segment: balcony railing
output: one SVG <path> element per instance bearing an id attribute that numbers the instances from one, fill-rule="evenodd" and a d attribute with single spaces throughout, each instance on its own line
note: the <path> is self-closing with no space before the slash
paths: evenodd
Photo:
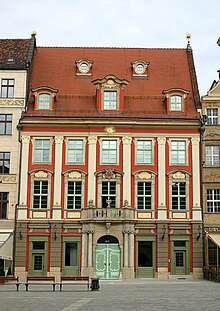
<path id="1" fill-rule="evenodd" d="M 105 221 L 120 222 L 118 221 L 133 220 L 134 218 L 134 210 L 126 207 L 127 208 L 87 208 L 82 210 L 82 220 L 86 221 L 101 221 L 99 222 Z"/>

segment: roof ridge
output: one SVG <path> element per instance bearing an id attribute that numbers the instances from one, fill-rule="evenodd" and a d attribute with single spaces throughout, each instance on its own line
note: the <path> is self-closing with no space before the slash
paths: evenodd
<path id="1" fill-rule="evenodd" d="M 51 48 L 58 49 L 56 48 L 77 49 L 131 49 L 136 50 L 140 49 L 147 50 L 186 50 L 186 48 L 156 48 L 138 47 L 85 47 L 80 47 L 62 46 L 37 46 L 37 48 Z"/>

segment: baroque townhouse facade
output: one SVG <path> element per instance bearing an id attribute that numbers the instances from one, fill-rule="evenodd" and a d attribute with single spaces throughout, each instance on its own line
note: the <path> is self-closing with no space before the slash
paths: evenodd
<path id="1" fill-rule="evenodd" d="M 200 116 L 197 111 L 201 108 L 191 47 L 188 43 L 187 49 L 101 48 L 64 48 L 36 47 L 31 86 L 27 110 L 20 119 L 22 152 L 21 162 L 20 197 L 18 209 L 16 244 L 16 274 L 23 278 L 29 275 L 55 275 L 58 281 L 61 275 L 86 275 L 103 279 L 168 278 L 181 276 L 202 277 L 203 262 L 202 247 L 202 212 L 200 192 Z"/>
<path id="2" fill-rule="evenodd" d="M 25 110 L 26 102 L 26 96 L 28 88 L 29 73 L 35 44 L 34 34 L 30 39 L 0 39 L 0 81 L 1 85 L 0 94 L 0 265 L 6 270 L 13 267 L 14 237 L 15 223 L 16 207 L 18 203 L 19 167 L 20 151 L 19 132 L 17 128 L 21 114 Z"/>
<path id="3" fill-rule="evenodd" d="M 203 214 L 205 238 L 204 251 L 205 249 L 205 268 L 209 270 L 215 270 L 219 271 L 220 263 L 220 80 L 214 81 L 210 89 L 205 96 L 202 97 L 202 112 L 204 120 L 203 133 L 203 149 L 202 153 L 203 159 L 203 203 Z"/>

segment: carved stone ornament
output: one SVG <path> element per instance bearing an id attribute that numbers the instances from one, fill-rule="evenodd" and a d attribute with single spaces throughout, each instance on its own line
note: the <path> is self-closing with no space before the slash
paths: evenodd
<path id="1" fill-rule="evenodd" d="M 105 84 L 104 82 L 103 87 L 108 88 L 112 89 L 110 88 L 116 88 L 119 86 L 111 79 L 109 79 Z"/>
<path id="2" fill-rule="evenodd" d="M 96 144 L 97 142 L 97 137 L 95 136 L 89 136 L 88 139 L 88 144 Z"/>
<path id="3" fill-rule="evenodd" d="M 192 145 L 199 145 L 200 139 L 199 137 L 192 137 L 191 139 Z"/>
<path id="4" fill-rule="evenodd" d="M 220 134 L 212 132 L 205 135 L 206 138 L 214 139 L 214 138 L 218 139 L 220 136 Z"/>
<path id="5" fill-rule="evenodd" d="M 58 144 L 62 144 L 64 139 L 63 136 L 55 136 L 55 143 Z"/>
<path id="6" fill-rule="evenodd" d="M 33 175 L 37 178 L 44 178 L 48 177 L 48 173 L 43 171 L 39 171 L 37 172 Z"/>
<path id="7" fill-rule="evenodd" d="M 130 145 L 132 142 L 132 138 L 128 136 L 124 137 L 122 139 L 123 144 L 128 145 Z"/>
<path id="8" fill-rule="evenodd" d="M 166 143 L 166 137 L 158 137 L 157 140 L 159 145 L 165 145 Z"/>
<path id="9" fill-rule="evenodd" d="M 137 177 L 142 180 L 145 179 L 151 179 L 152 177 L 152 175 L 150 173 L 146 172 L 142 172 L 138 174 Z"/>
<path id="10" fill-rule="evenodd" d="M 23 136 L 21 137 L 22 143 L 23 144 L 29 144 L 30 140 L 30 136 Z"/>
<path id="11" fill-rule="evenodd" d="M 175 179 L 185 179 L 185 174 L 181 172 L 177 172 L 175 173 L 171 176 Z"/>
<path id="12" fill-rule="evenodd" d="M 103 178 L 111 179 L 115 178 L 115 175 L 113 169 L 109 168 L 107 169 L 106 170 L 104 174 L 103 173 Z"/>
<path id="13" fill-rule="evenodd" d="M 77 171 L 73 171 L 67 175 L 69 176 L 67 177 L 74 179 L 78 179 L 82 177 L 81 173 Z"/>
<path id="14" fill-rule="evenodd" d="M 124 200 L 124 207 L 127 208 L 129 204 L 128 200 Z"/>
<path id="15" fill-rule="evenodd" d="M 110 135 L 115 134 L 116 131 L 114 127 L 112 126 L 107 126 L 109 127 L 105 127 L 104 131 L 108 134 Z"/>
<path id="16" fill-rule="evenodd" d="M 220 182 L 220 174 L 214 172 L 208 173 L 209 172 L 205 172 L 204 177 L 206 182 Z"/>
<path id="17" fill-rule="evenodd" d="M 0 174 L 0 182 L 5 183 L 9 183 L 14 182 L 12 183 L 16 182 L 16 177 L 14 176 L 1 176 Z"/>
<path id="18" fill-rule="evenodd" d="M 0 106 L 24 106 L 24 101 L 22 100 L 0 100 Z"/>

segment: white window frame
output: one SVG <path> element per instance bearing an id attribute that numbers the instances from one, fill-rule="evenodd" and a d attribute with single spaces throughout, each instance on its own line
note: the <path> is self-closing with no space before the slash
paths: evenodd
<path id="1" fill-rule="evenodd" d="M 217 126 L 218 124 L 218 108 L 216 107 L 211 108 L 207 107 L 206 110 L 206 114 L 208 119 L 207 120 L 207 125 L 212 126 Z M 214 114 L 214 111 L 217 111 L 217 115 Z M 212 112 L 211 113 L 209 116 L 208 111 Z M 217 120 L 217 122 L 214 121 Z"/>
<path id="2" fill-rule="evenodd" d="M 187 185 L 185 180 L 183 181 L 172 181 L 171 188 L 171 209 L 174 211 L 185 211 L 187 208 Z M 174 183 L 178 185 L 177 190 L 178 190 L 178 194 L 176 195 L 173 194 L 173 185 Z M 180 193 L 180 185 L 181 183 L 185 185 L 185 193 L 184 195 Z M 173 198 L 177 198 L 178 200 L 178 204 L 177 208 L 173 208 Z M 185 207 L 183 208 L 181 208 L 181 198 L 185 198 Z"/>
<path id="3" fill-rule="evenodd" d="M 138 181 L 137 184 L 137 210 L 151 210 L 152 208 L 152 183 L 153 182 L 145 180 L 147 181 Z M 145 185 L 146 183 L 150 184 L 150 194 L 146 194 L 145 189 Z M 140 184 L 144 185 L 143 186 L 143 195 L 138 194 L 139 183 Z M 141 208 L 139 208 L 138 203 L 138 198 L 143 198 L 143 207 Z M 147 198 L 150 198 L 150 207 L 146 207 L 146 202 Z"/>
<path id="4" fill-rule="evenodd" d="M 32 197 L 32 207 L 35 211 L 36 210 L 48 209 L 49 205 L 49 181 L 46 179 L 35 179 L 33 180 Z M 40 192 L 39 194 L 35 194 L 34 190 L 35 182 L 39 182 L 40 184 Z M 35 208 L 34 205 L 34 200 L 35 196 L 41 197 L 40 198 L 40 203 L 38 208 Z M 46 208 L 42 208 L 41 203 L 42 203 L 41 200 L 42 197 L 46 197 L 47 199 L 47 206 Z M 42 184 L 43 182 L 47 182 L 47 193 L 45 194 L 42 193 Z"/>
<path id="5" fill-rule="evenodd" d="M 220 154 L 219 156 L 220 150 L 218 145 L 206 145 L 205 148 L 206 158 L 206 162 L 205 162 L 207 166 L 216 166 L 220 165 Z"/>
<path id="6" fill-rule="evenodd" d="M 174 112 L 173 111 L 179 112 L 183 111 L 183 96 L 178 94 L 174 94 L 170 95 L 170 111 Z M 177 101 L 177 97 L 179 100 L 179 98 L 181 99 L 180 102 Z M 176 99 L 173 103 L 172 100 L 173 99 L 175 98 Z"/>
<path id="7" fill-rule="evenodd" d="M 101 138 L 99 139 L 100 147 L 100 164 L 103 165 L 118 165 L 119 163 L 119 147 L 120 139 L 118 138 L 109 138 L 105 137 L 107 138 Z M 103 141 L 116 141 L 116 162 L 103 162 Z M 112 149 L 107 149 L 110 150 Z M 105 150 L 107 150 L 106 148 Z"/>
<path id="8" fill-rule="evenodd" d="M 82 180 L 68 180 L 67 183 L 66 201 L 66 208 L 68 211 L 73 210 L 81 210 L 82 208 L 83 195 L 82 190 Z M 74 185 L 74 192 L 73 194 L 69 194 L 68 192 L 69 188 L 69 183 L 73 183 Z M 76 194 L 76 183 L 81 183 L 81 192 L 80 194 Z M 80 208 L 76 208 L 76 206 L 75 201 L 77 197 L 80 197 Z M 71 208 L 69 207 L 68 206 L 68 198 L 71 197 L 73 198 L 73 204 Z"/>
<path id="9" fill-rule="evenodd" d="M 138 165 L 153 165 L 154 163 L 154 147 L 155 141 L 154 139 L 144 138 L 136 138 L 135 141 L 135 164 Z M 142 150 L 140 149 L 138 149 L 138 143 L 142 141 L 145 142 L 145 141 L 147 142 L 151 142 L 151 150 L 150 148 L 151 154 L 151 161 L 149 162 L 139 162 L 138 159 L 138 150 Z M 143 149 L 143 153 L 148 151 L 148 149 Z"/>
<path id="10" fill-rule="evenodd" d="M 118 94 L 117 90 L 111 90 L 107 89 L 109 90 L 104 89 L 102 95 L 103 93 L 103 101 L 102 99 L 103 105 L 103 110 L 117 110 L 118 108 Z M 105 95 L 108 93 L 109 94 L 109 98 L 107 99 Z M 114 96 L 111 95 L 114 94 Z"/>
<path id="11" fill-rule="evenodd" d="M 181 170 L 175 173 L 175 171 L 169 173 L 169 202 L 170 210 L 173 212 L 177 211 L 178 212 L 185 212 L 189 210 L 189 186 L 190 174 L 186 172 L 182 172 Z M 184 209 L 172 209 L 172 185 L 174 182 L 177 183 L 183 182 L 185 183 L 186 195 L 186 208 Z M 176 175 L 180 175 L 181 176 L 176 176 Z"/>
<path id="12" fill-rule="evenodd" d="M 52 102 L 52 98 L 51 94 L 46 92 L 41 92 L 43 93 L 39 93 L 37 97 L 37 110 L 51 110 Z M 49 97 L 49 101 L 46 102 L 48 106 L 45 107 L 45 100 L 44 100 L 41 102 L 40 98 L 44 96 L 45 96 L 45 95 Z"/>
<path id="13" fill-rule="evenodd" d="M 51 159 L 52 143 L 52 138 L 50 137 L 34 137 L 33 139 L 32 137 L 33 150 L 32 148 L 33 152 L 32 157 L 32 162 L 35 164 L 39 163 L 43 163 L 50 164 L 51 163 Z M 38 140 L 48 140 L 50 142 L 49 147 L 49 154 L 48 161 L 36 161 L 35 153 L 36 147 L 36 141 Z M 42 153 L 41 155 L 41 160 L 42 158 Z M 47 150 L 45 149 L 40 149 L 43 150 Z"/>
<path id="14" fill-rule="evenodd" d="M 137 211 L 154 211 L 155 209 L 155 173 L 154 173 L 150 171 L 140 170 L 134 173 L 135 187 L 135 207 Z M 148 182 L 151 183 L 151 208 L 145 209 L 139 209 L 138 206 L 138 183 L 144 183 Z"/>
<path id="15" fill-rule="evenodd" d="M 86 141 L 84 137 L 68 137 L 66 140 L 66 164 L 69 165 L 73 165 L 71 164 L 78 165 L 84 165 L 85 163 L 85 145 Z M 69 160 L 69 150 L 82 150 L 82 161 L 78 162 L 77 161 L 73 161 L 73 162 Z M 82 141 L 82 149 L 69 149 L 69 141 Z"/>
<path id="16" fill-rule="evenodd" d="M 110 197 L 114 197 L 115 199 L 115 206 L 111 206 L 112 202 L 109 202 L 110 207 L 112 208 L 116 208 L 117 194 L 117 187 L 116 180 L 102 180 L 101 185 L 101 205 L 102 203 L 102 198 L 107 196 L 108 198 L 107 200 L 111 199 L 110 198 Z M 115 185 L 115 194 L 111 194 L 110 191 L 110 183 L 114 183 Z M 103 183 L 107 183 L 108 191 L 107 195 L 105 194 L 103 194 Z M 107 206 L 108 204 L 106 201 Z M 103 205 L 102 208 L 104 208 Z"/>
<path id="17" fill-rule="evenodd" d="M 189 140 L 187 139 L 171 138 L 173 139 L 169 139 L 168 144 L 169 142 L 169 162 L 171 166 L 187 166 L 188 164 L 188 152 Z M 185 151 L 184 149 L 185 155 L 185 162 L 183 163 L 178 161 L 179 156 L 179 152 L 183 151 L 178 149 L 173 150 L 172 147 L 172 143 L 174 142 L 180 142 L 180 143 L 184 142 L 185 144 Z M 175 152 L 173 151 L 177 152 L 177 161 L 175 162 L 173 162 L 172 157 L 172 152 Z"/>
<path id="18" fill-rule="evenodd" d="M 84 198 L 85 180 L 85 173 L 79 170 L 69 170 L 64 173 L 65 195 L 65 210 L 68 211 L 80 211 L 84 206 Z M 69 181 L 70 182 L 81 182 L 81 209 L 69 208 L 67 208 L 68 187 L 68 185 Z"/>
<path id="19" fill-rule="evenodd" d="M 209 213 L 220 213 L 220 189 L 207 189 L 206 192 L 207 211 Z M 211 191 L 210 196 L 211 194 L 211 199 L 208 199 L 208 191 Z M 210 207 L 209 208 L 208 203 L 211 203 L 212 206 Z M 217 200 L 216 198 L 216 194 L 219 198 Z M 219 205 L 215 207 L 215 204 Z M 216 193 L 214 192 L 218 192 L 218 194 Z"/>

